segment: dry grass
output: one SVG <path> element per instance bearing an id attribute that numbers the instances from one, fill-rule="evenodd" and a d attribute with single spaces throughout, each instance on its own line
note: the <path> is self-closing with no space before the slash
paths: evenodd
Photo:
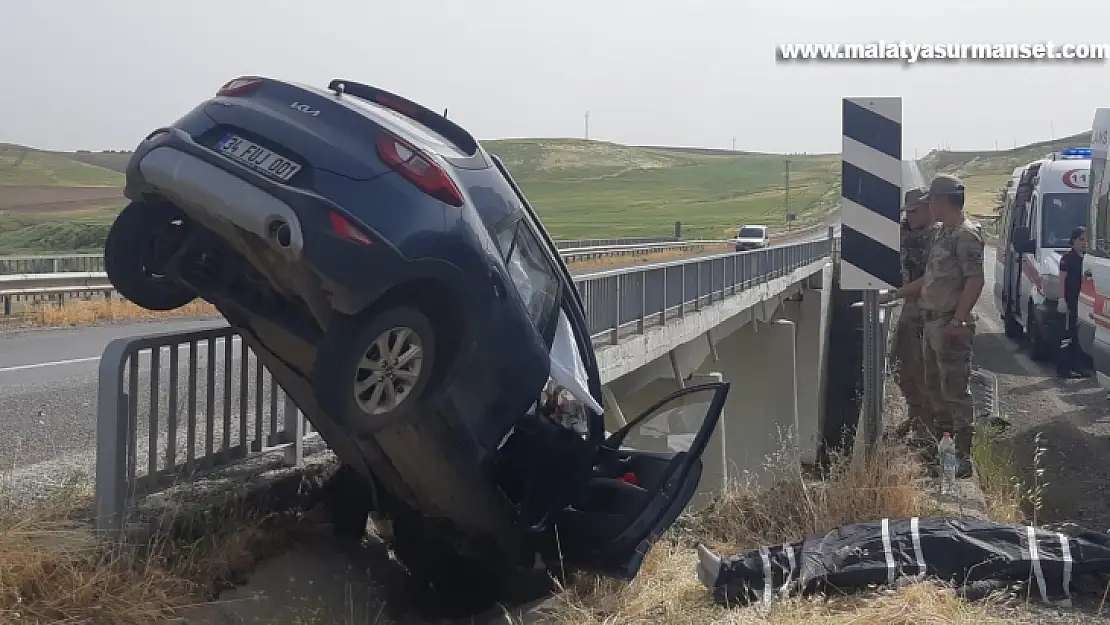
<path id="1" fill-rule="evenodd" d="M 110 623 L 124 625 L 147 625 L 171 617 L 175 611 L 204 602 L 214 583 L 234 578 L 288 541 L 288 534 L 276 529 L 274 517 L 264 518 L 248 510 L 230 511 L 196 539 L 183 542 L 159 535 L 142 545 L 101 542 L 86 524 L 76 519 L 90 503 L 86 494 L 68 490 L 31 509 L 9 505 L 0 510 L 0 624 L 77 623 Z"/>
<path id="2" fill-rule="evenodd" d="M 115 299 L 93 299 L 91 300 L 69 300 L 61 305 L 53 303 L 38 303 L 32 304 L 17 312 L 15 322 L 18 325 L 49 327 L 83 325 L 116 320 L 146 320 L 195 317 L 219 314 L 211 304 L 201 300 L 196 300 L 179 309 L 165 312 L 154 312 L 143 309 L 125 300 Z"/>
<path id="3" fill-rule="evenodd" d="M 560 625 L 661 625 L 755 623 L 801 624 L 840 623 L 1014 623 L 1012 616 L 1003 618 L 997 600 L 971 604 L 957 597 L 954 591 L 931 582 L 892 591 L 848 596 L 796 598 L 774 604 L 768 609 L 751 608 L 727 609 L 712 603 L 709 591 L 695 577 L 695 540 L 719 552 L 730 554 L 820 535 L 845 524 L 889 517 L 927 516 L 934 504 L 923 488 L 921 464 L 903 447 L 886 447 L 871 460 L 838 459 L 822 480 L 806 479 L 792 454 L 783 454 L 768 463 L 777 478 L 770 487 L 753 483 L 737 484 L 700 511 L 682 520 L 650 553 L 638 577 L 629 584 L 587 576 L 568 582 L 556 616 Z"/>

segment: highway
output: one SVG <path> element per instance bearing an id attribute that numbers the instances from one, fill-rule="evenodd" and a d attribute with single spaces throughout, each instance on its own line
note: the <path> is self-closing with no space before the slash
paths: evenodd
<path id="1" fill-rule="evenodd" d="M 81 327 L 0 332 L 0 414 L 6 426 L 4 436 L 0 438 L 0 463 L 35 483 L 54 484 L 71 477 L 74 471 L 85 471 L 91 476 L 94 455 L 98 368 L 101 354 L 108 343 L 114 339 L 154 333 L 191 331 L 225 325 L 221 318 L 133 322 Z M 218 391 L 215 398 L 214 412 L 219 418 L 223 413 L 223 391 L 225 366 L 222 342 L 217 342 L 215 369 Z M 188 350 L 180 349 L 178 414 L 183 416 L 188 408 L 186 399 Z M 236 344 L 228 377 L 233 388 L 231 413 L 236 414 L 240 380 L 239 349 Z M 160 404 L 164 416 L 168 402 L 168 350 L 160 355 Z M 149 388 L 150 358 L 141 358 L 140 385 Z M 790 242 L 814 240 L 827 236 L 827 232 L 819 231 L 794 238 Z M 199 369 L 207 367 L 207 352 L 202 346 L 198 354 Z M 254 401 L 254 374 L 248 379 L 249 403 Z M 202 415 L 205 410 L 204 390 L 200 390 L 197 405 Z M 139 423 L 140 440 L 145 441 L 146 424 Z M 580 275 L 614 269 L 607 266 Z M 631 264 L 647 267 L 654 263 L 641 262 Z M 715 256 L 719 253 L 698 254 L 694 257 Z M 144 414 L 144 400 L 139 406 L 139 415 Z M 237 427 L 233 427 L 232 440 L 237 439 Z M 268 418 L 268 393 L 264 409 Z M 148 391 L 140 390 L 140 397 L 148 396 Z M 204 388 L 203 378 L 197 387 Z"/>

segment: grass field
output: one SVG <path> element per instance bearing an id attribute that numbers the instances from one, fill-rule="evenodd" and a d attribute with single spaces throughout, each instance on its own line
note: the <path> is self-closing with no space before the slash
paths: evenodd
<path id="1" fill-rule="evenodd" d="M 682 223 L 684 237 L 721 238 L 733 236 L 738 226 L 746 222 L 782 226 L 785 220 L 784 157 L 779 155 L 680 149 L 631 147 L 602 142 L 566 139 L 524 139 L 484 141 L 486 148 L 503 158 L 556 238 L 564 239 L 606 236 L 651 236 L 672 234 L 675 220 Z M 122 171 L 129 155 L 118 152 L 55 153 L 2 145 L 0 149 L 0 254 L 97 251 L 114 214 L 126 202 L 117 191 L 123 184 Z M 800 224 L 817 221 L 837 204 L 839 169 L 837 156 L 791 156 L 790 205 Z"/>
<path id="2" fill-rule="evenodd" d="M 1090 146 L 1090 133 L 1086 132 L 1055 140 L 1036 143 L 1009 150 L 993 151 L 933 151 L 920 161 L 922 172 L 928 179 L 937 173 L 949 173 L 959 176 L 965 183 L 968 189 L 967 207 L 970 214 L 978 216 L 993 215 L 999 205 L 999 193 L 1011 176 L 1013 169 L 1043 157 L 1052 151 L 1072 147 L 1086 148 Z"/>
<path id="3" fill-rule="evenodd" d="M 554 238 L 565 239 L 610 236 L 654 236 L 671 234 L 678 220 L 685 238 L 725 238 L 733 235 L 740 224 L 753 222 L 782 227 L 785 218 L 784 155 L 656 147 L 636 147 L 576 139 L 516 139 L 485 141 L 485 147 L 503 159 L 538 210 Z M 119 191 L 129 153 L 116 152 L 48 153 L 0 143 L 0 254 L 99 251 L 114 215 L 126 202 Z M 980 216 L 991 215 L 1011 170 L 1060 147 L 1089 145 L 1089 133 L 1002 151 L 959 152 L 933 151 L 920 161 L 926 178 L 938 172 L 957 173 L 969 186 L 968 212 Z M 790 156 L 790 206 L 801 224 L 817 222 L 839 203 L 839 155 Z"/>

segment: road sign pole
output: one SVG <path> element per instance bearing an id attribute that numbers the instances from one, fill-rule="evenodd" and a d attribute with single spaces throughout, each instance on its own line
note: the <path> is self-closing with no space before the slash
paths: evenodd
<path id="1" fill-rule="evenodd" d="M 841 287 L 846 290 L 861 290 L 863 296 L 862 319 L 863 402 L 860 425 L 866 450 L 870 455 L 881 439 L 883 412 L 883 380 L 887 336 L 882 331 L 882 311 L 879 301 L 879 291 L 901 286 L 900 249 L 900 210 L 903 196 L 901 98 L 845 98 L 843 102 L 842 196 Z"/>

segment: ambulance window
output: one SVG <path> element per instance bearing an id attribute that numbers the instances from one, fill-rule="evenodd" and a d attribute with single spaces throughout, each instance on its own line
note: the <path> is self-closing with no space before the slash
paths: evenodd
<path id="1" fill-rule="evenodd" d="M 1103 257 L 1110 257 L 1110 202 L 1110 180 L 1107 179 L 1110 167 L 1108 162 L 1099 157 L 1092 162 L 1092 172 L 1090 184 L 1091 193 L 1089 213 L 1094 223 L 1090 224 L 1092 235 L 1088 253 Z"/>

